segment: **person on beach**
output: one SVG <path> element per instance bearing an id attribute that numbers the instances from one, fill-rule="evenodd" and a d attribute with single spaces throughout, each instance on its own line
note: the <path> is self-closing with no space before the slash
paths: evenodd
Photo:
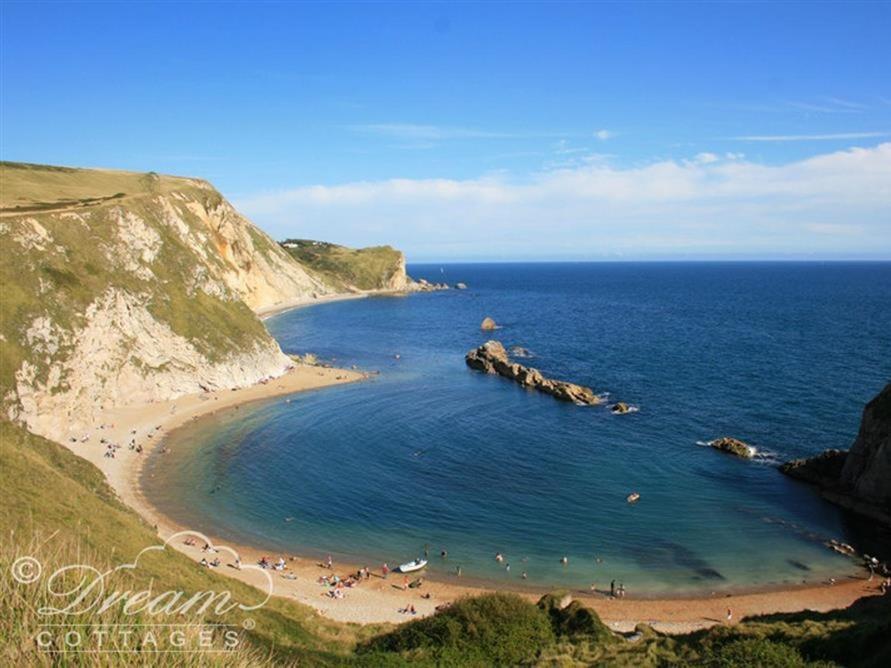
<path id="1" fill-rule="evenodd" d="M 610 597 L 613 598 L 616 596 L 616 581 L 613 579 L 610 584 Z"/>
<path id="2" fill-rule="evenodd" d="M 403 582 L 402 586 L 403 590 L 407 590 L 409 585 L 409 580 L 406 574 L 403 578 Z"/>
<path id="3" fill-rule="evenodd" d="M 239 557 L 236 557 L 235 560 L 234 568 L 237 570 L 241 570 L 241 561 Z"/>
<path id="4" fill-rule="evenodd" d="M 732 622 L 732 612 L 731 608 L 728 608 L 727 611 L 726 615 L 726 619 L 728 624 Z"/>
<path id="5" fill-rule="evenodd" d="M 462 574 L 462 569 L 460 565 L 456 567 L 456 574 L 459 578 Z"/>
<path id="6" fill-rule="evenodd" d="M 382 570 L 382 576 L 385 580 L 388 576 L 389 572 L 389 567 L 387 563 L 384 563 L 381 570 Z"/>
<path id="7" fill-rule="evenodd" d="M 326 566 L 329 570 L 333 569 L 333 560 L 331 555 L 329 554 L 326 561 Z"/>

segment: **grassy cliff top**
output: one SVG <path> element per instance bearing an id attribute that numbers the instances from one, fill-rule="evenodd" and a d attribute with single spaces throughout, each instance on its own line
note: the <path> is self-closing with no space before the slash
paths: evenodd
<path id="1" fill-rule="evenodd" d="M 153 172 L 145 173 L 100 169 L 85 169 L 11 162 L 0 162 L 0 211 L 5 214 L 38 212 L 87 206 L 136 195 L 161 194 L 188 186 L 211 187 L 199 179 L 160 175 Z"/>
<path id="2" fill-rule="evenodd" d="M 298 262 L 311 269 L 333 288 L 340 291 L 355 288 L 362 290 L 387 289 L 392 278 L 403 270 L 403 256 L 401 252 L 389 246 L 379 246 L 356 249 L 326 242 L 302 239 L 289 239 L 280 243 Z"/>

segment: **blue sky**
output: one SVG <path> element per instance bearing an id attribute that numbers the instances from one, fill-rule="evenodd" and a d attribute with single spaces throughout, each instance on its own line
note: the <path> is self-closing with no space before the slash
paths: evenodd
<path id="1" fill-rule="evenodd" d="M 2 2 L 0 145 L 2 159 L 165 172 L 206 177 L 273 236 L 321 237 L 348 244 L 392 243 L 406 249 L 410 259 L 575 259 L 693 257 L 891 257 L 891 40 L 889 3 L 534 3 L 330 4 L 18 3 Z M 488 249 L 479 249 L 479 231 L 486 230 Z"/>

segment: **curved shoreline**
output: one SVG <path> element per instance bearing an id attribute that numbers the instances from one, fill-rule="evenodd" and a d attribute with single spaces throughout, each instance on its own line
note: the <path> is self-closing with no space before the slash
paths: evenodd
<path id="1" fill-rule="evenodd" d="M 89 442 L 62 444 L 100 468 L 119 497 L 155 529 L 163 540 L 185 528 L 152 505 L 143 493 L 140 481 L 145 461 L 178 428 L 197 418 L 270 398 L 362 380 L 369 376 L 359 371 L 299 365 L 284 376 L 243 389 L 185 396 L 175 400 L 108 410 L 90 431 L 94 437 Z M 841 577 L 836 585 L 803 584 L 717 592 L 710 595 L 647 596 L 613 599 L 585 590 L 569 590 L 593 609 L 615 630 L 630 631 L 639 623 L 648 623 L 661 632 L 683 633 L 723 623 L 728 605 L 733 607 L 735 620 L 752 615 L 810 610 L 825 611 L 846 607 L 861 596 L 878 594 L 876 583 L 867 583 L 865 577 Z M 443 575 L 426 576 L 423 591 L 432 597 L 423 600 L 418 590 L 401 590 L 402 575 L 395 574 L 387 580 L 377 576 L 348 591 L 346 600 L 335 600 L 325 595 L 326 589 L 315 582 L 320 575 L 332 573 L 311 558 L 294 556 L 286 564 L 297 580 L 275 578 L 275 594 L 309 605 L 321 614 L 338 621 L 362 623 L 399 622 L 408 619 L 397 610 L 412 602 L 420 615 L 433 614 L 436 606 L 463 596 L 498 590 L 516 592 L 534 601 L 548 589 L 531 586 L 497 585 L 468 578 L 464 584 Z M 99 435 L 117 443 L 128 443 L 134 428 L 143 454 L 121 448 L 116 458 L 104 458 L 105 446 L 99 443 Z M 243 563 L 255 562 L 264 554 L 278 557 L 279 551 L 268 552 L 210 538 L 237 550 Z M 249 571 L 239 571 L 224 563 L 218 572 L 258 586 L 263 582 Z M 198 547 L 185 546 L 181 541 L 171 545 L 197 562 L 205 555 Z M 364 564 L 336 564 L 334 571 L 342 575 L 356 570 Z M 281 310 L 298 307 L 296 303 Z M 111 425 L 100 431 L 99 425 Z"/>
<path id="2" fill-rule="evenodd" d="M 93 438 L 88 443 L 64 444 L 100 468 L 119 497 L 157 530 L 163 541 L 185 528 L 156 509 L 143 494 L 139 480 L 147 457 L 177 428 L 202 416 L 273 397 L 362 380 L 367 376 L 363 372 L 298 365 L 289 373 L 268 383 L 238 390 L 186 396 L 179 399 L 142 406 L 112 409 L 106 413 L 92 431 L 93 435 L 104 434 L 110 441 L 127 442 L 132 428 L 145 451 L 140 455 L 123 448 L 115 459 L 104 458 L 105 447 Z M 809 610 L 824 611 L 845 607 L 862 596 L 877 593 L 875 585 L 862 578 L 845 578 L 835 585 L 801 585 L 735 593 L 717 593 L 712 596 L 609 599 L 586 591 L 571 590 L 573 594 L 597 611 L 612 628 L 628 632 L 638 623 L 649 623 L 662 632 L 684 633 L 722 623 L 728 605 L 732 605 L 736 619 L 750 615 Z M 407 618 L 397 610 L 411 602 L 421 615 L 433 614 L 436 606 L 464 595 L 472 595 L 494 590 L 482 582 L 457 583 L 435 576 L 426 579 L 424 589 L 432 598 L 423 600 L 417 590 L 403 591 L 399 586 L 402 577 L 396 575 L 387 580 L 377 577 L 348 592 L 346 600 L 338 601 L 325 596 L 325 589 L 315 582 L 320 575 L 332 573 L 311 558 L 297 557 L 287 563 L 297 580 L 275 578 L 275 594 L 306 604 L 333 620 L 360 623 L 401 622 Z M 224 564 L 219 572 L 258 586 L 263 582 L 248 571 L 238 571 Z M 261 558 L 262 550 L 218 541 L 236 549 L 246 564 Z M 498 586 L 499 590 L 515 591 L 534 601 L 545 589 Z M 198 562 L 204 555 L 199 548 L 173 542 L 174 547 Z M 335 571 L 341 574 L 357 570 L 360 564 L 336 564 Z M 99 424 L 115 425 L 99 432 Z"/>
<path id="3" fill-rule="evenodd" d="M 262 539 L 240 538 L 224 539 L 218 528 L 206 534 L 218 542 L 234 548 L 241 554 L 255 555 L 258 560 L 263 555 L 276 557 L 283 555 L 296 561 L 317 564 L 331 554 L 340 571 L 353 572 L 364 566 L 379 568 L 382 561 L 393 564 L 399 561 L 388 558 L 367 557 L 358 552 L 341 552 L 336 549 L 304 546 L 294 549 L 264 545 Z M 474 593 L 494 591 L 508 591 L 537 598 L 557 590 L 572 592 L 576 598 L 595 601 L 609 598 L 604 590 L 586 589 L 576 585 L 535 583 L 534 581 L 515 579 L 509 582 L 464 573 L 459 577 L 450 572 L 424 570 L 422 574 L 426 583 L 434 582 Z M 731 597 L 777 594 L 828 586 L 822 579 L 802 579 L 798 582 L 768 583 L 747 585 L 743 584 L 711 589 L 705 587 L 667 592 L 634 590 L 633 599 L 637 601 L 679 601 L 712 600 Z M 201 520 L 190 522 L 184 514 L 162 510 L 150 500 L 146 491 L 144 465 L 152 457 L 160 456 L 154 447 L 134 474 L 133 486 L 144 507 L 165 524 L 179 531 L 188 531 L 190 526 L 199 524 Z M 274 394 L 269 396 L 226 405 L 197 417 L 196 421 L 223 413 L 231 413 L 237 409 L 276 398 Z M 181 443 L 178 432 L 187 425 L 182 423 L 166 431 L 156 446 L 189 447 L 189 443 Z M 856 567 L 848 574 L 832 574 L 840 582 L 860 580 L 853 572 L 860 569 Z M 441 559 L 434 554 L 429 557 L 431 565 Z"/>

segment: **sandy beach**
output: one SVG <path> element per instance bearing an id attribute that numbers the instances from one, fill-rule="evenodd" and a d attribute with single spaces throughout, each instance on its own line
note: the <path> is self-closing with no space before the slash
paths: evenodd
<path id="1" fill-rule="evenodd" d="M 309 296 L 281 302 L 268 306 L 257 309 L 255 314 L 263 320 L 283 312 L 294 309 L 318 304 L 364 298 L 372 294 L 394 294 L 392 293 L 378 293 L 374 291 L 364 291 L 353 293 L 338 293 L 322 295 L 315 297 Z"/>
<path id="2" fill-rule="evenodd" d="M 101 469 L 120 498 L 157 529 L 162 540 L 189 529 L 160 514 L 141 494 L 139 478 L 143 463 L 174 429 L 202 416 L 229 409 L 248 402 L 367 379 L 365 372 L 305 365 L 298 365 L 281 377 L 248 388 L 186 396 L 170 401 L 110 410 L 88 431 L 90 438 L 85 442 L 66 442 L 66 446 Z M 381 576 L 380 564 L 335 564 L 332 570 L 314 560 L 222 543 L 209 536 L 212 545 L 225 545 L 238 553 L 243 564 L 255 563 L 264 555 L 274 561 L 284 556 L 287 568 L 281 572 L 273 571 L 274 593 L 309 605 L 325 616 L 338 621 L 361 623 L 402 622 L 413 616 L 400 611 L 413 604 L 419 616 L 432 614 L 437 606 L 457 598 L 486 591 L 484 587 L 452 581 L 426 579 L 422 588 L 403 590 L 404 576 L 394 572 L 386 579 Z M 826 611 L 847 606 L 860 597 L 877 593 L 878 581 L 868 583 L 865 576 L 841 579 L 833 585 L 813 585 L 781 590 L 735 594 L 717 593 L 708 597 L 652 599 L 631 597 L 619 600 L 581 590 L 572 594 L 592 606 L 613 629 L 627 631 L 644 622 L 663 632 L 681 633 L 726 622 L 727 609 L 732 608 L 734 622 L 750 615 L 807 610 Z M 336 574 L 344 578 L 364 565 L 372 570 L 372 577 L 347 590 L 343 599 L 329 597 L 327 586 L 319 583 L 319 578 Z M 266 586 L 263 573 L 234 568 L 234 559 L 222 551 L 219 572 L 258 586 Z M 195 546 L 185 545 L 185 536 L 177 535 L 169 544 L 198 562 L 205 557 L 212 561 L 214 555 L 203 552 L 204 538 L 198 538 Z M 121 445 L 114 458 L 106 457 L 102 438 Z M 141 454 L 126 447 L 132 438 L 143 448 Z M 541 592 L 520 591 L 521 595 L 535 601 Z"/>
<path id="3" fill-rule="evenodd" d="M 298 308 L 326 303 L 359 299 L 375 296 L 386 297 L 403 297 L 411 293 L 407 291 L 380 290 L 365 290 L 358 292 L 325 294 L 314 297 L 303 297 L 289 301 L 285 301 L 261 308 L 256 310 L 256 314 L 262 320 L 287 311 Z"/>

